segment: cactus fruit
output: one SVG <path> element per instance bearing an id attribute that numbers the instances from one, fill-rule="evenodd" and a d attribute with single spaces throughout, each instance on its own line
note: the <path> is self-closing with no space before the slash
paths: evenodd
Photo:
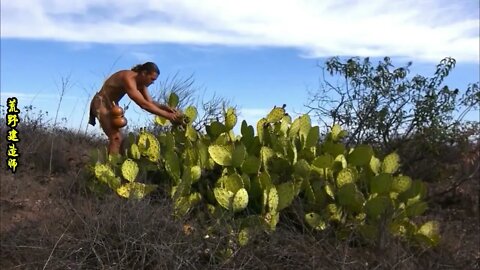
<path id="1" fill-rule="evenodd" d="M 139 168 L 136 162 L 131 159 L 127 159 L 122 163 L 121 170 L 122 174 L 125 179 L 130 182 L 134 182 L 137 175 L 139 171 Z"/>

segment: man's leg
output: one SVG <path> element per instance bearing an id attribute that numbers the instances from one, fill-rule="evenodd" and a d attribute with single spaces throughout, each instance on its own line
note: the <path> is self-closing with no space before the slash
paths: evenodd
<path id="1" fill-rule="evenodd" d="M 104 132 L 107 136 L 109 140 L 108 150 L 109 154 L 120 154 L 120 152 L 122 141 L 122 135 L 119 129 L 114 127 L 113 127 L 110 113 L 106 108 L 102 106 L 98 111 L 99 119 L 100 124 Z"/>

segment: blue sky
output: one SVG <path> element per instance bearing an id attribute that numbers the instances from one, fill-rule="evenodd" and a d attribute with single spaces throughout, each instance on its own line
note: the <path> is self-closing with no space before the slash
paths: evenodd
<path id="1" fill-rule="evenodd" d="M 186 77 L 193 74 L 197 85 L 207 98 L 214 94 L 229 99 L 240 108 L 241 117 L 253 124 L 273 106 L 286 103 L 291 113 L 305 111 L 303 105 L 307 100 L 307 89 L 317 89 L 320 71 L 317 64 L 332 56 L 364 56 L 377 57 L 390 56 L 398 66 L 413 60 L 413 73 L 432 76 L 436 64 L 444 57 L 451 56 L 457 59 L 457 66 L 446 83 L 464 89 L 468 83 L 479 81 L 479 5 L 477 1 L 410 0 L 393 2 L 384 0 L 370 1 L 310 1 L 306 0 L 288 1 L 231 1 L 209 0 L 200 1 L 110 0 L 81 1 L 41 0 L 1 1 L 1 103 L 5 103 L 6 97 L 15 96 L 19 98 L 20 106 L 31 105 L 48 112 L 53 117 L 59 103 L 59 86 L 62 77 L 70 76 L 71 86 L 66 90 L 58 118 L 67 117 L 67 127 L 86 129 L 86 117 L 81 121 L 90 98 L 97 90 L 108 75 L 120 69 L 130 69 L 133 65 L 147 61 L 156 62 L 161 70 L 160 81 L 177 74 Z M 143 123 L 153 117 L 136 106 L 130 106 L 127 115 L 129 122 Z M 126 96 L 120 103 L 125 106 L 130 101 Z M 155 94 L 155 86 L 150 86 L 151 93 Z M 99 131 L 97 126 L 88 130 Z"/>

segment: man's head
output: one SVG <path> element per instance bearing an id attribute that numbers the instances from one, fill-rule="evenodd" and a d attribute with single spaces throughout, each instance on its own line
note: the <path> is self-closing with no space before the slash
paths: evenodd
<path id="1" fill-rule="evenodd" d="M 160 73 L 160 72 L 156 64 L 152 62 L 145 62 L 147 63 L 137 65 L 131 69 L 133 71 L 138 73 L 137 79 L 137 83 L 147 86 L 147 87 L 151 85 L 158 77 Z"/>

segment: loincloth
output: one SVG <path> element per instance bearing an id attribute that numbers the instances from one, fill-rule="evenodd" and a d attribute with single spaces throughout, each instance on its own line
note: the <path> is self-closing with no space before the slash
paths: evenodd
<path id="1" fill-rule="evenodd" d="M 103 108 L 110 110 L 111 108 L 110 102 L 108 102 L 108 98 L 101 93 L 102 92 L 97 92 L 93 98 L 90 105 L 89 124 L 95 127 L 96 123 L 96 118 L 100 119 L 100 109 Z"/>

